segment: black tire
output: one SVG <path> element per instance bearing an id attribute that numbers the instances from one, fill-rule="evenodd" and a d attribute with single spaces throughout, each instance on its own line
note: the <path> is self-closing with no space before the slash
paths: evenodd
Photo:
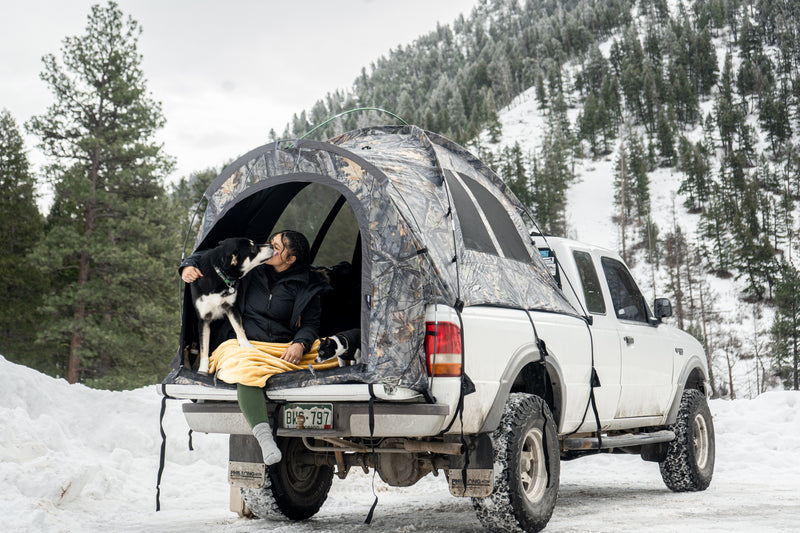
<path id="1" fill-rule="evenodd" d="M 241 488 L 242 498 L 250 511 L 260 519 L 275 519 L 288 518 L 292 520 L 303 520 L 309 518 L 317 513 L 327 498 L 332 483 L 333 467 L 309 465 L 298 460 L 299 455 L 308 453 L 300 438 L 278 438 L 277 442 L 283 456 L 281 461 L 267 468 L 267 480 L 263 487 L 256 489 Z"/>
<path id="2" fill-rule="evenodd" d="M 546 526 L 552 514 L 558 495 L 560 471 L 560 456 L 557 429 L 548 406 L 541 398 L 529 394 L 512 393 L 507 400 L 499 426 L 492 435 L 495 470 L 493 491 L 489 497 L 472 499 L 477 516 L 483 527 L 490 531 L 513 532 L 538 532 Z"/>
<path id="3" fill-rule="evenodd" d="M 695 389 L 687 389 L 683 393 L 676 421 L 670 428 L 676 435 L 675 440 L 669 443 L 666 458 L 659 463 L 662 478 L 667 487 L 676 492 L 697 491 L 705 490 L 710 484 L 713 474 L 715 458 L 715 437 L 712 417 L 704 393 Z"/>

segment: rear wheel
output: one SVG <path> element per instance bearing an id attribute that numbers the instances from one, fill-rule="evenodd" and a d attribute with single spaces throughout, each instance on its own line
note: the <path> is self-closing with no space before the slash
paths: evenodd
<path id="1" fill-rule="evenodd" d="M 556 426 L 547 404 L 539 397 L 527 394 L 515 393 L 509 396 L 498 428 L 492 435 L 495 468 L 493 492 L 487 498 L 473 498 L 473 504 L 480 522 L 487 530 L 509 532 L 536 532 L 544 528 L 550 519 L 557 499 L 560 471 L 560 460 Z M 502 465 L 502 470 L 498 472 L 497 465 Z"/>
<path id="2" fill-rule="evenodd" d="M 712 417 L 704 394 L 697 389 L 689 389 L 684 391 L 676 421 L 670 428 L 676 433 L 676 439 L 669 443 L 666 458 L 659 464 L 662 478 L 669 489 L 677 492 L 706 490 L 712 480 L 715 458 L 715 437 Z"/>
<path id="3" fill-rule="evenodd" d="M 317 513 L 327 498 L 332 483 L 333 467 L 316 465 L 303 459 L 310 456 L 300 438 L 278 438 L 277 443 L 283 455 L 282 461 L 268 467 L 266 484 L 258 489 L 241 488 L 242 497 L 251 513 L 260 518 L 288 518 L 294 520 L 305 520 Z"/>

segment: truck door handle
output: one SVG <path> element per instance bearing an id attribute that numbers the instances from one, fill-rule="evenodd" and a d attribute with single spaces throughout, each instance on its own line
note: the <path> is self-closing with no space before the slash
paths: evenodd
<path id="1" fill-rule="evenodd" d="M 634 344 L 634 338 L 630 336 L 624 336 L 623 338 L 626 344 L 629 345 L 630 345 Z"/>

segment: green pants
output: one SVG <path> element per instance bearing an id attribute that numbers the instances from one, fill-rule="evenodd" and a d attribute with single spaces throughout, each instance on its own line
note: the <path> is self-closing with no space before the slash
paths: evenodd
<path id="1" fill-rule="evenodd" d="M 263 388 L 237 384 L 237 394 L 239 407 L 251 428 L 261 423 L 269 423 L 265 393 Z"/>

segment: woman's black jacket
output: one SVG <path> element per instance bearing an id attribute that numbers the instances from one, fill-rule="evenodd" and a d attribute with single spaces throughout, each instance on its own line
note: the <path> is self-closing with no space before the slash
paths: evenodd
<path id="1" fill-rule="evenodd" d="M 306 352 L 319 335 L 321 312 L 320 294 L 330 287 L 322 276 L 306 267 L 292 267 L 281 273 L 276 273 L 271 266 L 261 265 L 254 269 L 241 280 L 236 305 L 241 317 L 248 340 L 272 342 L 302 342 Z M 211 340 L 211 350 L 226 340 L 237 337 L 228 320 L 219 320 L 212 323 Z M 181 263 L 179 270 L 186 266 L 197 266 L 201 251 L 189 256 Z M 204 276 L 217 274 L 204 272 Z"/>

